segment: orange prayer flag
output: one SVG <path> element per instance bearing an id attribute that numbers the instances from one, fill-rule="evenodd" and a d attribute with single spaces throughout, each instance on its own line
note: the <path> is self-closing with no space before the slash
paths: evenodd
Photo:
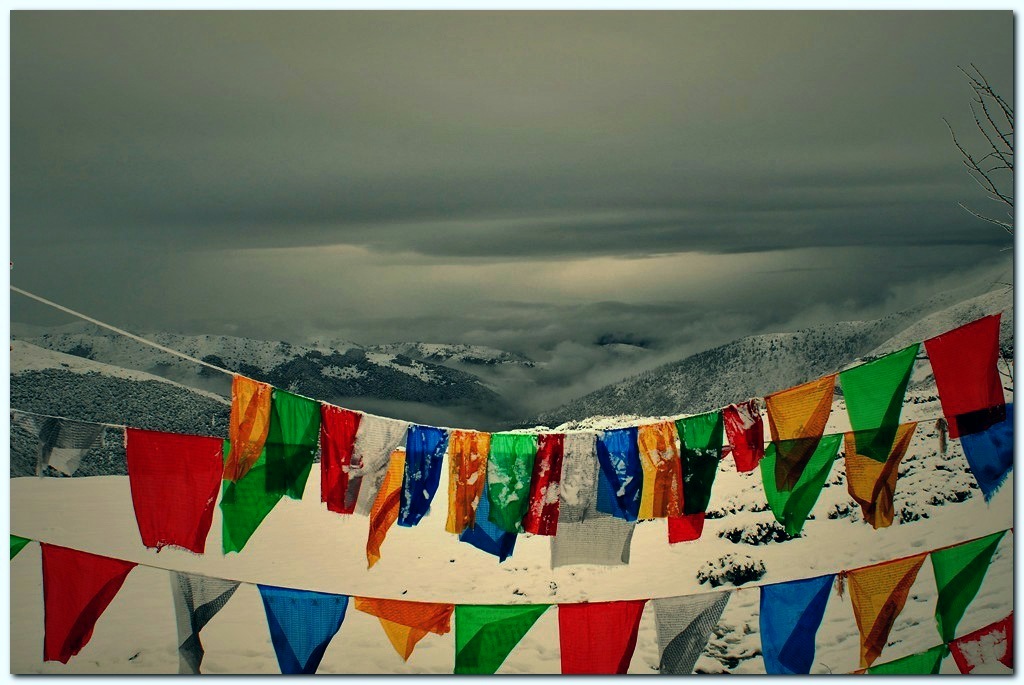
<path id="1" fill-rule="evenodd" d="M 355 597 L 355 608 L 378 618 L 390 641 L 403 660 L 408 660 L 417 642 L 429 633 L 444 634 L 451 631 L 451 617 L 455 607 L 451 604 L 427 603 L 398 600 Z"/>
<path id="2" fill-rule="evenodd" d="M 835 374 L 770 395 L 765 398 L 772 440 L 776 445 L 777 457 L 775 466 L 776 484 L 779 490 L 788 491 L 795 485 L 808 461 L 815 451 L 826 426 L 831 410 L 836 377 Z"/>
<path id="3" fill-rule="evenodd" d="M 845 443 L 845 463 L 849 495 L 861 506 L 864 519 L 876 529 L 890 526 L 894 518 L 894 495 L 900 463 L 906 453 L 917 426 L 916 422 L 899 425 L 887 459 L 884 463 L 880 462 L 869 456 L 858 454 L 856 433 L 849 432 L 844 435 Z M 861 441 L 865 444 L 870 441 Z"/>
<path id="4" fill-rule="evenodd" d="M 235 482 L 244 477 L 262 453 L 269 432 L 271 408 L 271 386 L 236 374 L 232 382 L 232 400 L 229 429 L 230 451 L 224 467 L 224 480 Z"/>
<path id="5" fill-rule="evenodd" d="M 851 571 L 847 575 L 854 612 L 861 636 L 860 663 L 862 669 L 870 666 L 882 652 L 893 624 L 905 605 L 910 590 L 928 554 L 924 553 L 907 559 L 889 562 Z"/>
<path id="6" fill-rule="evenodd" d="M 675 517 L 682 515 L 682 477 L 680 453 L 676 443 L 677 439 L 677 431 L 674 422 L 667 421 L 655 424 L 639 426 L 638 435 L 639 454 L 643 471 L 643 483 L 639 515 L 640 519 Z"/>
<path id="7" fill-rule="evenodd" d="M 399 514 L 401 493 L 405 462 L 405 451 L 396 449 L 391 455 L 389 465 L 383 481 L 372 506 L 366 550 L 369 569 L 381 558 L 381 548 L 388 531 L 397 520 Z"/>
<path id="8" fill-rule="evenodd" d="M 491 437 L 489 433 L 455 430 L 450 433 L 448 450 L 449 456 L 449 504 L 446 531 L 450 533 L 459 534 L 474 524 L 477 506 L 480 500 L 487 475 L 487 462 Z"/>

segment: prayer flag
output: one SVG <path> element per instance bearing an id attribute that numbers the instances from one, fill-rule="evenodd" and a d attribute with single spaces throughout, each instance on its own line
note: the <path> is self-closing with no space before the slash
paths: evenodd
<path id="1" fill-rule="evenodd" d="M 266 454 L 261 454 L 244 476 L 237 481 L 223 480 L 220 506 L 222 513 L 222 545 L 224 553 L 240 552 L 258 527 L 282 498 L 282 492 L 269 490 L 266 481 Z M 230 441 L 224 441 L 224 452 L 226 456 L 230 454 Z"/>
<path id="2" fill-rule="evenodd" d="M 676 445 L 677 437 L 676 425 L 671 420 L 655 424 L 641 425 L 638 430 L 638 445 L 643 474 L 643 485 L 639 513 L 639 519 L 663 518 L 682 515 L 683 486 L 682 465 L 679 450 Z"/>
<path id="3" fill-rule="evenodd" d="M 456 639 L 455 674 L 494 674 L 511 652 L 543 613 L 547 610 L 549 605 L 456 605 L 455 610 L 455 635 Z"/>
<path id="4" fill-rule="evenodd" d="M 727 440 L 732 450 L 738 472 L 749 472 L 754 470 L 764 455 L 764 428 L 762 416 L 756 398 L 743 403 L 730 405 L 723 410 L 724 428 Z"/>
<path id="5" fill-rule="evenodd" d="M 980 431 L 1004 419 L 1004 396 L 997 365 L 999 357 L 1000 314 L 995 313 L 928 340 L 924 343 L 933 371 L 943 412 L 947 419 L 950 437 L 955 438 Z"/>
<path id="6" fill-rule="evenodd" d="M 529 505 L 523 521 L 523 529 L 528 533 L 551 536 L 556 532 L 559 514 L 559 484 L 561 477 L 564 443 L 564 434 L 540 434 L 538 438 L 538 448 L 533 467 L 529 493 Z"/>
<path id="7" fill-rule="evenodd" d="M 865 670 L 868 675 L 930 675 L 939 673 L 943 659 L 949 651 L 946 645 L 942 644 L 920 653 L 907 656 L 890 662 L 875 665 Z"/>
<path id="8" fill-rule="evenodd" d="M 240 375 L 234 375 L 232 383 L 232 400 L 229 429 L 229 443 L 234 446 L 225 463 L 223 479 L 234 482 L 244 477 L 262 455 L 270 426 L 272 387 Z"/>
<path id="9" fill-rule="evenodd" d="M 488 485 L 485 479 L 474 522 L 461 533 L 459 539 L 487 553 L 498 557 L 500 563 L 512 555 L 515 546 L 517 535 L 503 530 L 489 519 L 490 507 L 490 500 L 488 494 Z"/>
<path id="10" fill-rule="evenodd" d="M 200 674 L 200 669 L 204 654 L 204 649 L 200 639 L 200 632 L 228 601 L 241 584 L 237 581 L 171 571 L 170 580 L 175 612 L 178 640 L 179 674 Z"/>
<path id="11" fill-rule="evenodd" d="M 571 521 L 565 521 L 565 508 L 560 511 L 560 522 L 556 534 L 551 540 L 551 568 L 567 565 L 592 564 L 603 565 L 624 565 L 629 563 L 631 539 L 636 525 L 636 521 L 630 521 L 599 511 L 596 494 L 592 486 L 598 478 L 598 465 L 594 455 L 594 435 L 585 434 L 589 439 L 589 448 L 579 450 L 581 454 L 590 453 L 589 468 L 592 472 L 589 479 L 577 473 L 577 482 L 582 484 L 575 501 L 585 503 L 585 507 L 573 503 L 580 513 Z M 570 433 L 567 437 L 567 444 L 576 435 Z M 615 502 L 609 491 L 606 499 Z"/>
<path id="12" fill-rule="evenodd" d="M 791 536 L 799 535 L 806 520 L 818 498 L 836 457 L 839 444 L 843 437 L 841 433 L 816 439 L 817 447 L 811 454 L 798 480 L 790 490 L 783 490 L 777 486 L 775 479 L 776 472 L 777 443 L 770 444 L 765 457 L 761 464 L 762 479 L 768 503 L 778 522 L 784 525 L 787 533 Z"/>
<path id="13" fill-rule="evenodd" d="M 847 575 L 854 612 L 860 633 L 860 664 L 862 668 L 868 667 L 878 658 L 885 646 L 894 622 L 904 607 L 911 588 L 927 556 L 926 553 L 909 558 L 879 564 L 850 571 Z"/>
<path id="14" fill-rule="evenodd" d="M 1001 531 L 988 536 L 945 549 L 932 551 L 931 558 L 938 594 L 938 600 L 936 610 L 936 624 L 942 640 L 947 643 L 955 639 L 957 626 L 979 589 L 987 572 L 990 562 L 1006 531 Z"/>
<path id="15" fill-rule="evenodd" d="M 863 518 L 876 529 L 891 526 L 894 516 L 894 496 L 900 463 L 905 455 L 917 426 L 916 422 L 899 426 L 887 458 L 884 462 L 879 462 L 858 452 L 858 441 L 853 433 L 845 433 L 845 463 L 848 490 L 851 496 L 861 506 Z"/>
<path id="16" fill-rule="evenodd" d="M 369 414 L 364 414 L 357 429 L 356 440 L 351 461 L 348 498 L 356 500 L 356 514 L 369 515 L 382 482 L 388 469 L 392 453 L 404 444 L 410 423 L 376 416 Z"/>
<path id="17" fill-rule="evenodd" d="M 698 514 L 706 511 L 720 460 L 723 442 L 723 418 L 721 412 L 711 412 L 677 420 L 676 425 L 681 442 L 680 454 L 682 462 L 683 484 L 683 514 Z"/>
<path id="18" fill-rule="evenodd" d="M 759 621 L 765 667 L 768 674 L 809 674 L 814 661 L 816 634 L 821 623 L 835 577 L 833 574 L 771 585 L 761 586 Z"/>
<path id="19" fill-rule="evenodd" d="M 561 652 L 561 673 L 566 674 L 626 674 L 636 645 L 640 620 L 646 600 L 640 600 L 570 604 L 563 604 L 558 606 L 559 637 Z"/>
<path id="20" fill-rule="evenodd" d="M 698 659 L 705 649 L 711 633 L 717 624 L 731 595 L 727 590 L 703 594 L 656 599 L 652 600 L 655 616 L 660 658 L 659 673 L 669 675 L 691 675 Z"/>
<path id="21" fill-rule="evenodd" d="M 331 640 L 341 627 L 349 602 L 348 596 L 262 585 L 258 585 L 266 615 L 270 634 L 281 672 L 285 674 L 315 674 Z"/>
<path id="22" fill-rule="evenodd" d="M 535 435 L 526 434 L 496 433 L 491 438 L 487 477 L 489 502 L 490 506 L 489 519 L 504 531 L 512 533 L 523 532 L 522 521 L 528 509 L 530 484 L 537 448 L 537 439 Z"/>
<path id="23" fill-rule="evenodd" d="M 12 559 L 32 540 L 22 537 L 11 534 L 10 537 L 10 558 Z"/>
<path id="24" fill-rule="evenodd" d="M 838 374 L 852 429 L 857 441 L 857 453 L 884 463 L 888 457 L 898 428 L 905 395 L 920 345 L 916 343 L 901 350 L 849 369 Z"/>
<path id="25" fill-rule="evenodd" d="M 446 529 L 449 533 L 459 534 L 475 522 L 487 476 L 487 463 L 491 437 L 489 433 L 456 430 L 451 433 L 449 444 L 449 505 Z"/>
<path id="26" fill-rule="evenodd" d="M 271 418 L 266 442 L 267 487 L 293 499 L 301 499 L 317 450 L 321 419 L 320 403 L 276 388 L 272 392 Z"/>
<path id="27" fill-rule="evenodd" d="M 450 632 L 450 619 L 455 608 L 453 604 L 426 603 L 397 600 L 355 597 L 355 608 L 378 618 L 390 641 L 402 659 L 407 661 L 418 642 L 429 633 L 444 634 Z"/>
<path id="28" fill-rule="evenodd" d="M 49 544 L 41 543 L 45 632 L 44 645 L 44 660 L 66 663 L 81 651 L 91 638 L 95 624 L 120 589 L 130 571 L 136 567 L 137 563 L 104 557 Z"/>
<path id="29" fill-rule="evenodd" d="M 599 475 L 598 490 L 598 510 L 635 522 L 638 517 L 643 487 L 643 474 L 637 441 L 639 430 L 635 427 L 606 431 L 597 439 L 597 456 L 601 471 Z M 602 486 L 611 497 L 602 497 Z"/>
<path id="30" fill-rule="evenodd" d="M 345 514 L 353 514 L 356 504 L 355 493 L 349 490 L 351 465 L 357 430 L 362 417 L 361 413 L 321 403 L 321 426 L 320 430 L 321 456 L 321 499 L 330 511 Z"/>
<path id="31" fill-rule="evenodd" d="M 971 470 L 986 501 L 990 501 L 1005 480 L 1013 466 L 1013 402 L 1005 406 L 1005 418 L 989 427 L 979 432 L 962 435 L 960 441 Z"/>
<path id="32" fill-rule="evenodd" d="M 398 525 L 406 527 L 414 526 L 430 511 L 430 505 L 439 485 L 444 457 L 448 442 L 448 432 L 442 429 L 428 426 L 414 425 L 408 429 L 404 474 L 401 495 Z"/>
<path id="33" fill-rule="evenodd" d="M 84 455 L 90 450 L 103 444 L 104 425 L 99 424 L 75 421 L 68 419 L 31 414 L 12 410 L 12 418 L 14 423 L 37 438 L 36 475 L 42 476 L 47 465 L 68 476 L 73 475 L 78 468 Z"/>
<path id="34" fill-rule="evenodd" d="M 401 492 L 405 466 L 405 451 L 396 450 L 392 453 L 389 466 L 370 513 L 369 528 L 366 549 L 368 568 L 372 568 L 375 563 L 381 559 L 381 547 L 391 526 L 397 521 L 399 515 Z"/>
<path id="35" fill-rule="evenodd" d="M 137 525 L 144 545 L 159 550 L 168 545 L 174 545 L 201 555 L 205 550 L 205 544 L 212 522 L 213 512 L 223 473 L 223 440 L 218 438 L 183 435 L 126 428 L 126 445 L 128 475 Z"/>
<path id="36" fill-rule="evenodd" d="M 706 512 L 698 512 L 698 513 L 668 518 L 668 536 L 670 544 L 693 541 L 701 538 L 706 516 Z"/>
<path id="37" fill-rule="evenodd" d="M 585 512 L 596 504 L 596 486 L 599 467 L 596 456 L 596 433 L 570 433 L 565 436 L 563 451 L 563 464 L 559 492 L 560 497 L 559 516 L 559 523 L 577 523 L 583 520 Z"/>
<path id="38" fill-rule="evenodd" d="M 976 673 L 980 674 L 1005 673 L 1005 668 L 1013 669 L 1013 611 L 1006 618 L 961 637 L 951 642 L 950 647 L 955 663 L 962 674 Z M 1001 669 L 996 663 L 1003 664 Z"/>
<path id="39" fill-rule="evenodd" d="M 775 446 L 774 473 L 773 481 L 781 492 L 793 489 L 815 451 L 822 436 L 830 414 L 834 394 L 835 374 L 770 395 L 765 398 L 772 439 Z"/>

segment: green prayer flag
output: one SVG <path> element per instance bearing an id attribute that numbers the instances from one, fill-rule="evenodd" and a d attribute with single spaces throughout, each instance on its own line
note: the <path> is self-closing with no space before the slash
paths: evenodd
<path id="1" fill-rule="evenodd" d="M 32 540 L 11 534 L 10 539 L 11 548 L 10 553 L 10 558 L 12 559 Z"/>
<path id="2" fill-rule="evenodd" d="M 301 499 L 317 450 L 321 418 L 319 402 L 274 388 L 272 395 L 271 413 L 267 439 L 265 444 L 267 473 L 266 480 L 268 489 L 279 492 L 293 499 Z"/>
<path id="3" fill-rule="evenodd" d="M 938 674 L 943 660 L 950 651 L 946 645 L 942 644 L 920 653 L 907 656 L 891 662 L 873 665 L 865 671 L 868 675 L 923 675 Z"/>
<path id="4" fill-rule="evenodd" d="M 920 345 L 916 343 L 904 349 L 850 369 L 839 374 L 839 379 L 859 454 L 884 463 L 887 459 L 899 425 L 906 390 Z"/>
<path id="5" fill-rule="evenodd" d="M 529 500 L 529 492 L 538 443 L 535 435 L 524 434 L 494 433 L 491 438 L 489 457 L 487 469 L 487 487 L 490 506 L 489 520 L 506 532 L 515 533 L 523 533 L 522 520 L 528 510 Z"/>
<path id="6" fill-rule="evenodd" d="M 938 599 L 936 611 L 936 624 L 942 640 L 947 643 L 955 639 L 957 626 L 968 607 L 975 597 L 987 572 L 992 557 L 1006 531 L 1002 531 L 985 537 L 942 550 L 934 551 L 930 554 L 938 593 Z"/>
<path id="7" fill-rule="evenodd" d="M 681 445 L 680 454 L 683 477 L 683 514 L 692 514 L 705 512 L 709 502 L 712 488 L 721 458 L 724 438 L 724 420 L 721 410 L 676 420 L 676 426 Z"/>
<path id="8" fill-rule="evenodd" d="M 777 486 L 775 476 L 775 462 L 777 458 L 777 446 L 774 442 L 769 445 L 760 466 L 764 488 L 769 506 L 779 523 L 783 524 L 788 535 L 794 536 L 799 534 L 810 512 L 818 498 L 836 457 L 843 434 L 823 435 L 793 488 L 788 491 L 780 491 Z M 785 444 L 797 441 L 781 441 Z"/>
<path id="9" fill-rule="evenodd" d="M 269 491 L 267 487 L 267 450 L 265 449 L 246 475 L 236 482 L 223 481 L 220 507 L 222 511 L 222 541 L 223 553 L 240 552 L 251 536 L 266 517 L 283 496 L 280 491 Z M 223 454 L 226 461 L 230 449 L 230 441 L 224 440 Z"/>
<path id="10" fill-rule="evenodd" d="M 510 653 L 543 613 L 548 609 L 549 605 L 456 605 L 455 612 L 456 652 L 454 673 L 459 674 L 494 674 Z"/>

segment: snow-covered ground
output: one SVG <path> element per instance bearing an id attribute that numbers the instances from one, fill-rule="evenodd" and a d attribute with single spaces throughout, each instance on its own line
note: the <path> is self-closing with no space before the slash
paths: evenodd
<path id="1" fill-rule="evenodd" d="M 67 665 L 42 662 L 42 596 L 38 545 L 30 545 L 11 562 L 11 668 L 14 673 L 165 673 L 177 670 L 175 625 L 167 569 L 191 571 L 219 577 L 352 595 L 460 603 L 549 603 L 661 597 L 712 591 L 698 580 L 698 569 L 729 554 L 764 561 L 766 575 L 735 592 L 696 669 L 714 672 L 763 673 L 758 632 L 758 585 L 854 568 L 930 550 L 1009 528 L 1013 520 L 1013 476 L 987 505 L 979 494 L 957 441 L 941 456 L 933 420 L 921 423 L 902 467 L 895 500 L 897 519 L 892 527 L 876 531 L 862 521 L 846 490 L 843 460 L 838 459 L 801 538 L 765 543 L 758 535 L 774 518 L 765 508 L 759 473 L 740 474 L 725 459 L 715 484 L 703 537 L 699 541 L 669 546 L 664 520 L 638 524 L 628 567 L 575 566 L 551 569 L 547 538 L 521 535 L 513 557 L 502 564 L 445 532 L 445 477 L 431 513 L 415 529 L 393 527 L 383 547 L 383 559 L 371 571 L 365 568 L 366 517 L 330 514 L 319 501 L 319 472 L 314 466 L 302 501 L 282 500 L 240 554 L 221 555 L 219 508 L 203 556 L 168 548 L 158 554 L 142 547 L 135 523 L 127 477 L 110 476 L 76 479 L 17 478 L 11 484 L 11 531 L 16 534 L 163 568 L 137 567 L 99 622 L 90 644 Z M 323 673 L 451 673 L 454 659 L 454 634 L 425 637 L 406 664 L 393 650 L 376 620 L 351 608 L 320 668 Z M 207 653 L 204 670 L 211 673 L 272 673 L 278 670 L 256 586 L 244 585 L 201 634 Z M 932 647 L 939 641 L 933 618 L 936 598 L 930 563 L 925 563 L 879 663 Z M 814 672 L 850 672 L 858 667 L 858 634 L 848 596 L 832 596 L 819 635 Z M 962 635 L 1004 617 L 1013 608 L 1013 535 L 1007 533 L 978 596 L 958 628 Z M 557 609 L 546 611 L 499 671 L 514 673 L 558 673 Z M 658 657 L 652 610 L 646 607 L 630 672 L 655 674 Z M 909 393 L 904 421 L 940 416 L 938 400 L 925 389 Z M 848 430 L 842 399 L 837 399 L 827 432 Z M 629 417 L 611 417 L 604 421 L 622 426 Z M 946 659 L 942 672 L 957 672 L 951 659 Z"/>

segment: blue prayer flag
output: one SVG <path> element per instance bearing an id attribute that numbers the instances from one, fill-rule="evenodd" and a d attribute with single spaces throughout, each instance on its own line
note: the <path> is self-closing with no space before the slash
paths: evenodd
<path id="1" fill-rule="evenodd" d="M 489 520 L 490 506 L 486 478 L 476 511 L 475 522 L 466 528 L 459 536 L 460 542 L 465 542 L 487 553 L 499 557 L 500 563 L 512 555 L 517 537 L 515 533 L 506 532 Z"/>
<path id="2" fill-rule="evenodd" d="M 638 427 L 605 431 L 597 440 L 597 453 L 600 469 L 598 480 L 598 511 L 631 521 L 637 521 L 642 494 L 643 474 L 637 441 Z"/>
<path id="3" fill-rule="evenodd" d="M 760 628 L 765 669 L 768 674 L 809 674 L 814 658 L 816 633 L 821 623 L 834 579 L 834 574 L 801 580 L 762 586 L 760 600 Z"/>
<path id="4" fill-rule="evenodd" d="M 262 585 L 257 585 L 263 602 L 273 644 L 282 674 L 311 674 L 315 673 L 331 640 L 341 627 L 349 601 L 349 596 L 323 593 Z"/>
<path id="5" fill-rule="evenodd" d="M 443 458 L 448 445 L 448 432 L 442 429 L 428 426 L 413 425 L 408 430 L 406 444 L 406 453 L 403 480 L 400 498 L 398 525 L 408 527 L 414 526 L 428 513 L 431 502 L 438 488 L 441 475 Z"/>
<path id="6" fill-rule="evenodd" d="M 971 469 L 986 500 L 989 501 L 1005 480 L 1013 465 L 1013 403 L 1006 405 L 1004 419 L 981 432 L 961 435 L 961 444 Z"/>

